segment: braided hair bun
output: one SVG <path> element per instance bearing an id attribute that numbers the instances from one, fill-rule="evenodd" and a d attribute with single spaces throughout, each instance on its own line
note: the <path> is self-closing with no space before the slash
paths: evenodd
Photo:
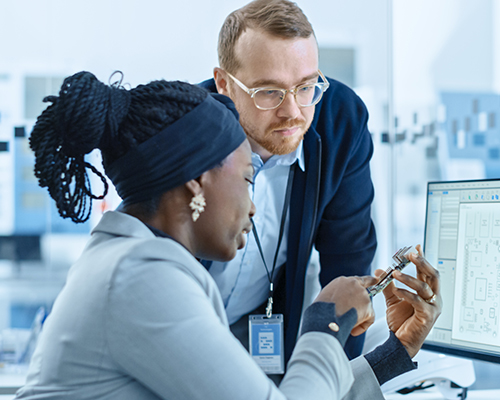
<path id="1" fill-rule="evenodd" d="M 133 148 L 156 134 L 194 108 L 204 100 L 207 95 L 206 90 L 183 82 L 156 81 L 130 90 L 123 89 L 120 84 L 109 86 L 101 82 L 92 73 L 83 71 L 73 75 L 65 79 L 58 96 L 48 96 L 43 101 L 51 103 L 38 118 L 30 137 L 30 146 L 35 154 L 35 174 L 41 187 L 47 187 L 50 195 L 56 203 L 60 215 L 77 223 L 86 222 L 91 214 L 91 199 L 103 199 L 108 192 L 108 184 L 103 174 L 92 165 L 85 161 L 85 155 L 98 148 L 102 151 L 104 168 Z M 104 186 L 103 194 L 97 195 L 92 193 L 87 168 L 100 178 Z"/>

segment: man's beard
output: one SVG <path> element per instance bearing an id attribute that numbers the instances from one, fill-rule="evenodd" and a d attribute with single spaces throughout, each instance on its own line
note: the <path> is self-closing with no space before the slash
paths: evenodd
<path id="1" fill-rule="evenodd" d="M 268 152 L 274 155 L 282 155 L 289 154 L 296 150 L 303 138 L 309 126 L 306 127 L 306 122 L 302 119 L 295 119 L 273 124 L 267 128 L 263 137 L 256 137 L 259 135 L 254 135 L 252 131 L 246 131 L 247 135 Z M 277 130 L 281 130 L 295 127 L 302 131 L 300 137 L 295 134 L 289 137 L 283 137 L 273 131 Z"/>

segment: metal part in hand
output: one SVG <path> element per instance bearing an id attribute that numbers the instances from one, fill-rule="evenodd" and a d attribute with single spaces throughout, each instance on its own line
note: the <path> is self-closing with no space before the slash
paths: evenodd
<path id="1" fill-rule="evenodd" d="M 393 279 L 392 275 L 395 270 L 402 271 L 410 262 L 406 256 L 412 253 L 418 254 L 417 250 L 412 246 L 404 247 L 398 250 L 393 256 L 394 263 L 386 270 L 377 284 L 367 288 L 368 294 L 372 297 L 381 292 L 388 286 Z"/>

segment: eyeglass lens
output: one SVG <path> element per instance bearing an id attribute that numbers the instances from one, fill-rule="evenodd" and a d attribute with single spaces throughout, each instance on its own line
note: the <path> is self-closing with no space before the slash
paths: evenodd
<path id="1" fill-rule="evenodd" d="M 274 108 L 280 105 L 285 95 L 285 92 L 277 89 L 263 89 L 256 92 L 255 91 L 254 98 L 255 103 L 258 107 L 267 109 Z M 297 88 L 296 95 L 296 100 L 299 105 L 304 107 L 312 105 L 322 96 L 322 90 L 319 85 L 305 85 Z"/>

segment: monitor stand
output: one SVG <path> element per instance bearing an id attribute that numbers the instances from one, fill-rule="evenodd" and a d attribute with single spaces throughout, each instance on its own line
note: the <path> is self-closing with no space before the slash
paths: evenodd
<path id="1" fill-rule="evenodd" d="M 418 369 L 409 372 L 397 377 L 386 383 L 381 388 L 384 393 L 394 392 L 404 388 L 411 387 L 424 381 L 433 383 L 441 393 L 444 399 L 465 399 L 467 394 L 467 388 L 471 386 L 475 381 L 475 377 L 474 366 L 472 360 L 451 356 L 441 354 L 424 350 L 421 350 L 413 360 L 418 362 Z"/>

